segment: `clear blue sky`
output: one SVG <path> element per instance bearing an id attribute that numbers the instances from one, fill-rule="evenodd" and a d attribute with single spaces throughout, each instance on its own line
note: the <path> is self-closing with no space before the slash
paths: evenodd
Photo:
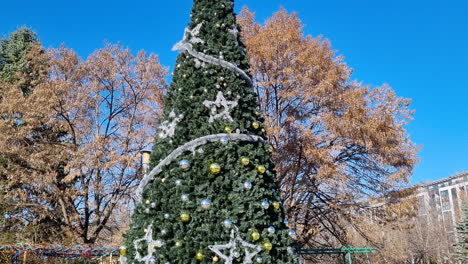
<path id="1" fill-rule="evenodd" d="M 413 141 L 422 147 L 419 156 L 421 161 L 416 169 L 412 182 L 428 181 L 448 176 L 468 169 L 468 0 L 437 1 L 433 0 L 353 1 L 346 0 L 324 1 L 302 0 L 237 0 L 237 11 L 245 4 L 257 13 L 257 20 L 262 21 L 283 6 L 289 11 L 296 11 L 306 26 L 305 33 L 314 36 L 321 34 L 330 40 L 334 49 L 345 56 L 347 64 L 354 69 L 354 78 L 371 85 L 390 84 L 399 95 L 413 100 L 412 108 L 416 110 L 415 119 L 407 128 Z M 103 45 L 104 40 L 121 43 L 134 51 L 142 49 L 159 55 L 163 64 L 169 66 L 174 65 L 176 53 L 171 51 L 172 45 L 181 39 L 185 25 L 189 20 L 189 12 L 192 4 L 192 0 L 152 1 L 135 0 L 131 1 L 115 0 L 111 1 L 97 0 L 64 1 L 60 0 L 21 0 L 3 2 L 0 17 L 0 34 L 5 34 L 24 24 L 35 29 L 46 47 L 57 47 L 62 43 L 76 50 L 83 58 Z"/>

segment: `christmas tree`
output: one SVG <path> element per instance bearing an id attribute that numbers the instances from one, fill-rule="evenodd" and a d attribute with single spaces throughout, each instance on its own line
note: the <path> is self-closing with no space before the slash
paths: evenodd
<path id="1" fill-rule="evenodd" d="M 132 217 L 131 227 L 124 237 L 127 263 L 170 263 L 174 264 L 203 263 L 295 263 L 291 245 L 295 231 L 288 229 L 275 178 L 274 165 L 271 158 L 272 147 L 267 144 L 266 135 L 250 77 L 248 72 L 249 68 L 245 47 L 241 41 L 235 14 L 233 0 L 195 0 L 191 13 L 191 20 L 182 40 L 173 48 L 180 51 L 170 87 L 165 98 L 165 108 L 151 156 L 151 172 L 146 174 L 137 190 L 138 202 Z"/>
<path id="2" fill-rule="evenodd" d="M 457 230 L 457 237 L 458 241 L 456 245 L 455 246 L 459 261 L 460 260 L 464 263 L 468 262 L 468 203 L 465 203 L 464 207 L 463 208 L 463 220 L 458 224 L 456 228 Z"/>

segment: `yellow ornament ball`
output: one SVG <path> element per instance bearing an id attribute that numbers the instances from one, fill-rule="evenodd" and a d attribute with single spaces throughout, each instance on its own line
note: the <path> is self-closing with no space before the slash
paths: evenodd
<path id="1" fill-rule="evenodd" d="M 264 165 L 257 165 L 257 170 L 258 172 L 263 174 L 264 172 L 265 174 L 266 169 Z"/>
<path id="2" fill-rule="evenodd" d="M 250 161 L 247 157 L 241 157 L 240 162 L 241 164 L 246 166 L 249 165 Z"/>
<path id="3" fill-rule="evenodd" d="M 200 250 L 196 252 L 195 259 L 200 260 L 202 260 L 204 257 L 204 255 L 202 251 Z"/>
<path id="4" fill-rule="evenodd" d="M 263 245 L 262 243 L 264 249 L 269 251 L 271 250 L 273 246 L 269 241 L 265 241 L 264 243 L 263 241 Z"/>
<path id="5" fill-rule="evenodd" d="M 258 129 L 260 127 L 260 123 L 256 121 L 254 122 L 252 122 L 252 126 L 254 129 Z"/>
<path id="6" fill-rule="evenodd" d="M 221 168 L 220 164 L 216 163 L 211 163 L 209 166 L 209 171 L 211 174 L 216 175 L 220 173 L 221 172 Z"/>
<path id="7" fill-rule="evenodd" d="M 175 247 L 178 247 L 176 248 L 182 247 L 182 242 L 180 241 L 176 241 L 175 243 Z"/>
<path id="8" fill-rule="evenodd" d="M 229 134 L 232 133 L 233 129 L 231 126 L 225 126 L 224 129 L 225 132 Z"/>
<path id="9" fill-rule="evenodd" d="M 251 239 L 255 241 L 259 240 L 260 238 L 260 234 L 257 230 L 253 230 L 250 234 Z"/>
<path id="10" fill-rule="evenodd" d="M 127 254 L 127 247 L 125 246 L 120 246 L 119 250 L 119 254 L 122 256 L 126 256 Z"/>
<path id="11" fill-rule="evenodd" d="M 185 212 L 180 214 L 180 219 L 182 222 L 186 222 L 190 221 L 190 214 Z"/>
<path id="12" fill-rule="evenodd" d="M 218 262 L 219 261 L 219 257 L 217 256 L 213 256 L 212 259 L 213 262 Z"/>
<path id="13" fill-rule="evenodd" d="M 273 206 L 275 210 L 276 210 L 280 209 L 281 205 L 279 202 L 273 202 Z"/>

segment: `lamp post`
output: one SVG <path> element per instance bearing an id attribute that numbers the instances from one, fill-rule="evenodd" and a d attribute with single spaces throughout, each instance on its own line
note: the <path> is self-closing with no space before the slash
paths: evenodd
<path id="1" fill-rule="evenodd" d="M 141 155 L 142 167 L 144 175 L 146 175 L 148 172 L 149 168 L 150 158 L 151 150 L 143 149 L 145 150 L 140 151 Z"/>

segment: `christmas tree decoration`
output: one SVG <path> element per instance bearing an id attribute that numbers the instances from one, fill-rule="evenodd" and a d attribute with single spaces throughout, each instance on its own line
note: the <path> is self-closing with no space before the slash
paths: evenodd
<path id="1" fill-rule="evenodd" d="M 231 220 L 227 219 L 223 221 L 223 223 L 224 227 L 229 228 L 231 228 L 232 224 L 233 224 Z"/>
<path id="2" fill-rule="evenodd" d="M 258 172 L 262 174 L 265 173 L 266 169 L 264 165 L 257 165 L 257 167 L 256 167 Z"/>
<path id="3" fill-rule="evenodd" d="M 190 162 L 187 160 L 182 160 L 179 162 L 179 166 L 183 169 L 188 169 L 190 166 Z"/>
<path id="4" fill-rule="evenodd" d="M 273 245 L 268 241 L 264 241 L 262 244 L 264 249 L 268 251 L 270 251 L 273 247 Z"/>
<path id="5" fill-rule="evenodd" d="M 225 138 L 221 138 L 220 141 L 222 144 L 226 145 L 229 141 L 229 139 L 224 137 Z"/>
<path id="6" fill-rule="evenodd" d="M 256 230 L 252 230 L 250 234 L 251 239 L 255 241 L 259 240 L 260 238 L 260 233 Z"/>
<path id="7" fill-rule="evenodd" d="M 122 256 L 126 256 L 127 254 L 127 247 L 123 245 L 119 247 L 119 254 Z"/>
<path id="8" fill-rule="evenodd" d="M 257 257 L 256 260 L 257 263 L 263 263 L 263 258 L 261 257 Z"/>
<path id="9" fill-rule="evenodd" d="M 229 243 L 222 245 L 211 245 L 207 247 L 216 254 L 222 259 L 223 259 L 225 264 L 234 264 L 233 259 L 239 257 L 241 254 L 234 250 L 238 248 L 244 250 L 244 259 L 241 263 L 245 264 L 252 263 L 252 258 L 256 255 L 261 251 L 262 247 L 249 243 L 245 241 L 239 236 L 237 228 L 233 228 L 231 231 L 230 239 Z M 224 254 L 222 251 L 227 249 L 229 250 L 229 255 Z"/>
<path id="10" fill-rule="evenodd" d="M 289 236 L 294 237 L 296 236 L 296 232 L 293 230 L 289 230 L 288 233 Z"/>
<path id="11" fill-rule="evenodd" d="M 245 166 L 249 165 L 250 161 L 247 157 L 241 157 L 240 162 L 241 164 Z"/>
<path id="12" fill-rule="evenodd" d="M 268 228 L 268 232 L 271 234 L 275 233 L 276 230 L 275 227 L 271 226 L 269 227 Z"/>
<path id="13" fill-rule="evenodd" d="M 224 131 L 229 134 L 232 133 L 233 129 L 232 127 L 227 125 L 227 126 L 224 127 Z"/>
<path id="14" fill-rule="evenodd" d="M 190 220 L 190 214 L 185 212 L 183 213 L 181 213 L 180 217 L 179 217 L 182 222 L 189 222 Z"/>
<path id="15" fill-rule="evenodd" d="M 208 209 L 211 205 L 211 201 L 207 199 L 205 199 L 201 201 L 201 206 L 206 209 Z"/>
<path id="16" fill-rule="evenodd" d="M 196 252 L 195 259 L 196 259 L 200 261 L 204 258 L 204 255 L 202 251 L 200 250 Z"/>
<path id="17" fill-rule="evenodd" d="M 221 172 L 221 168 L 220 164 L 216 163 L 211 163 L 209 166 L 209 171 L 211 174 L 216 175 L 220 173 Z"/>
<path id="18" fill-rule="evenodd" d="M 178 264 L 197 263 L 250 264 L 259 260 L 270 263 L 294 263 L 294 257 L 286 250 L 293 242 L 283 221 L 286 217 L 281 207 L 276 210 L 275 201 L 281 201 L 272 158 L 259 112 L 259 107 L 249 74 L 249 66 L 234 12 L 234 0 L 196 0 L 193 5 L 190 22 L 182 38 L 173 48 L 180 51 L 172 79 L 164 99 L 165 107 L 154 142 L 149 172 L 144 175 L 135 191 L 136 204 L 130 228 L 125 235 L 125 244 L 128 248 L 127 257 L 129 264 L 148 264 L 151 257 L 157 258 L 156 262 Z M 150 224 L 154 224 L 154 231 L 142 232 Z M 267 236 L 271 247 L 263 241 Z M 146 208 L 150 209 L 149 213 L 145 213 Z"/>
<path id="19" fill-rule="evenodd" d="M 210 123 L 213 123 L 216 119 L 221 118 L 226 120 L 230 122 L 234 121 L 230 115 L 230 111 L 232 111 L 232 108 L 236 107 L 239 103 L 236 101 L 229 101 L 225 99 L 224 95 L 221 91 L 217 93 L 217 96 L 215 101 L 213 101 L 205 100 L 202 104 L 209 108 L 210 108 L 211 114 L 209 120 Z M 222 107 L 224 109 L 218 113 L 218 108 Z"/>
<path id="20" fill-rule="evenodd" d="M 279 210 L 281 206 L 282 205 L 278 202 L 273 202 L 273 206 L 275 210 Z"/>
<path id="21" fill-rule="evenodd" d="M 260 127 L 260 123 L 256 121 L 254 122 L 252 122 L 252 128 L 257 129 Z"/>

